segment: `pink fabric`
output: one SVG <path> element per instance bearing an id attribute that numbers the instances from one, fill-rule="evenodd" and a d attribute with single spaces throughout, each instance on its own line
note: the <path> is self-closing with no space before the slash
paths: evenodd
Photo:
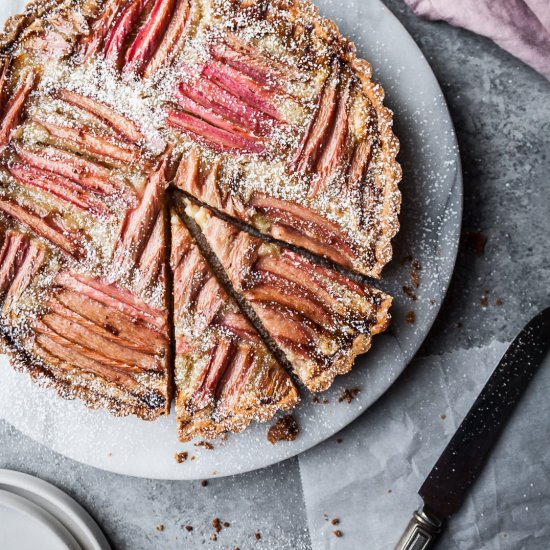
<path id="1" fill-rule="evenodd" d="M 532 67 L 550 80 L 550 0 L 406 0 L 417 15 L 432 20 L 443 20 L 453 25 L 462 27 L 490 38 L 496 43 Z"/>

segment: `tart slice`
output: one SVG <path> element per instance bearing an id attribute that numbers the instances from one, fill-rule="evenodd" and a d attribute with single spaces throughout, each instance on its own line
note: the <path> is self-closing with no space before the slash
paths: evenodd
<path id="1" fill-rule="evenodd" d="M 249 304 L 269 334 L 286 356 L 295 373 L 310 391 L 324 391 L 331 385 L 336 375 L 343 374 L 351 370 L 355 358 L 369 350 L 372 336 L 386 330 L 389 323 L 389 310 L 392 300 L 390 296 L 366 284 L 359 283 L 336 271 L 316 264 L 298 253 L 271 243 L 267 243 L 212 214 L 208 209 L 195 206 L 187 202 L 187 212 L 199 225 L 208 244 L 222 265 L 233 286 Z"/>
<path id="2" fill-rule="evenodd" d="M 172 236 L 171 266 L 173 273 L 174 295 L 174 318 L 176 349 L 175 366 L 176 412 L 181 440 L 186 441 L 198 436 L 211 439 L 227 431 L 241 432 L 254 420 L 264 422 L 270 419 L 278 410 L 289 410 L 298 403 L 298 393 L 289 375 L 268 350 L 259 335 L 217 280 L 181 219 L 174 211 L 171 216 Z"/>

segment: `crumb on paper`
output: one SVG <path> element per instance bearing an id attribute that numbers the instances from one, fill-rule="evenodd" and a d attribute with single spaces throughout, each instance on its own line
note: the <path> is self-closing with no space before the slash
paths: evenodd
<path id="1" fill-rule="evenodd" d="M 193 530 L 193 526 L 189 525 L 185 525 L 184 528 L 187 532 L 192 532 Z"/>
<path id="2" fill-rule="evenodd" d="M 340 444 L 344 441 L 343 440 L 341 437 L 338 437 L 336 440 L 337 443 Z"/>
<path id="3" fill-rule="evenodd" d="M 165 525 L 163 524 L 159 524 L 156 528 L 157 531 L 162 532 L 165 530 Z"/>
<path id="4" fill-rule="evenodd" d="M 334 525 L 339 525 L 340 523 L 340 522 L 339 518 L 334 518 L 331 520 L 331 524 Z"/>
<path id="5" fill-rule="evenodd" d="M 256 541 L 257 540 L 261 540 L 262 536 L 261 538 L 261 534 L 258 530 L 255 534 Z"/>
<path id="6" fill-rule="evenodd" d="M 219 533 L 222 529 L 222 525 L 220 519 L 216 517 L 212 521 L 212 526 L 216 532 L 217 533 Z"/>
<path id="7" fill-rule="evenodd" d="M 293 441 L 297 439 L 299 432 L 299 427 L 297 422 L 292 415 L 285 415 L 277 420 L 277 422 L 269 428 L 267 436 L 268 441 L 272 444 L 274 444 L 280 441 Z"/>
<path id="8" fill-rule="evenodd" d="M 208 485 L 208 481 L 206 480 L 202 480 L 201 482 L 201 486 L 204 487 L 206 487 Z"/>
<path id="9" fill-rule="evenodd" d="M 349 388 L 344 390 L 340 397 L 338 398 L 338 402 L 341 403 L 345 401 L 349 404 L 353 401 L 355 397 L 359 394 L 361 390 L 357 387 L 352 387 L 354 388 Z"/>
<path id="10" fill-rule="evenodd" d="M 338 537 L 336 538 L 340 538 L 344 535 L 343 534 L 341 530 L 336 530 L 334 531 L 333 532 L 334 536 Z"/>

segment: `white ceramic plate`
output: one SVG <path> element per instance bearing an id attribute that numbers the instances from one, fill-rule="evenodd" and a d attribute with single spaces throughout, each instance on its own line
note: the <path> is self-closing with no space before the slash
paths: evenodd
<path id="1" fill-rule="evenodd" d="M 0 469 L 0 549 L 33 550 L 110 550 L 110 545 L 95 522 L 81 506 L 69 496 L 47 482 L 23 473 Z"/>
<path id="2" fill-rule="evenodd" d="M 395 241 L 395 259 L 387 268 L 381 286 L 395 296 L 392 326 L 388 334 L 376 337 L 371 352 L 359 360 L 353 372 L 337 380 L 332 389 L 321 397 L 326 403 L 315 403 L 306 395 L 296 414 L 302 431 L 295 442 L 283 442 L 273 446 L 266 441 L 266 425 L 257 425 L 243 434 L 231 437 L 211 450 L 177 443 L 174 415 L 149 424 L 133 418 L 117 419 L 102 411 L 89 411 L 81 403 L 58 400 L 53 391 L 32 386 L 26 374 L 15 373 L 3 359 L 0 365 L 0 415 L 27 435 L 63 454 L 84 463 L 123 474 L 162 479 L 196 479 L 235 474 L 271 465 L 312 447 L 340 430 L 363 412 L 386 391 L 408 364 L 425 338 L 436 316 L 450 281 L 459 239 L 462 202 L 462 183 L 459 156 L 452 123 L 440 88 L 428 64 L 413 40 L 392 14 L 377 0 L 346 0 L 340 4 L 332 0 L 317 0 L 322 14 L 336 20 L 345 34 L 356 42 L 360 54 L 371 62 L 375 77 L 386 90 L 387 103 L 395 112 L 395 130 L 401 142 L 400 160 L 404 168 L 402 229 Z M 410 282 L 410 266 L 400 261 L 408 254 L 419 260 L 422 266 L 418 301 L 412 302 L 403 294 L 402 287 Z M 351 404 L 337 400 L 344 389 L 358 387 L 362 390 Z M 175 452 L 185 451 L 196 458 L 179 465 L 174 458 Z M 410 309 L 416 312 L 416 324 L 408 324 L 404 318 Z"/>
<path id="3" fill-rule="evenodd" d="M 24 498 L 9 492 L 0 490 L 0 516 L 2 520 L 0 524 L 0 548 L 23 550 L 34 550 L 38 547 L 42 550 L 81 550 L 81 548 L 72 536 L 57 519 L 42 508 Z"/>

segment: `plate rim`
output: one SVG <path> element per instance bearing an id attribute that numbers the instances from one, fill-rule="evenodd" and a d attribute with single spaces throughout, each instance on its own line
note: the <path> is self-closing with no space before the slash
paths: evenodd
<path id="1" fill-rule="evenodd" d="M 18 471 L 0 468 L 0 489 L 28 501 L 35 506 L 43 510 L 59 522 L 71 535 L 83 550 L 111 550 L 111 547 L 105 535 L 95 520 L 85 508 L 72 497 L 54 485 L 38 477 Z M 66 518 L 59 517 L 58 512 L 63 514 Z M 70 521 L 71 525 L 67 525 Z"/>

